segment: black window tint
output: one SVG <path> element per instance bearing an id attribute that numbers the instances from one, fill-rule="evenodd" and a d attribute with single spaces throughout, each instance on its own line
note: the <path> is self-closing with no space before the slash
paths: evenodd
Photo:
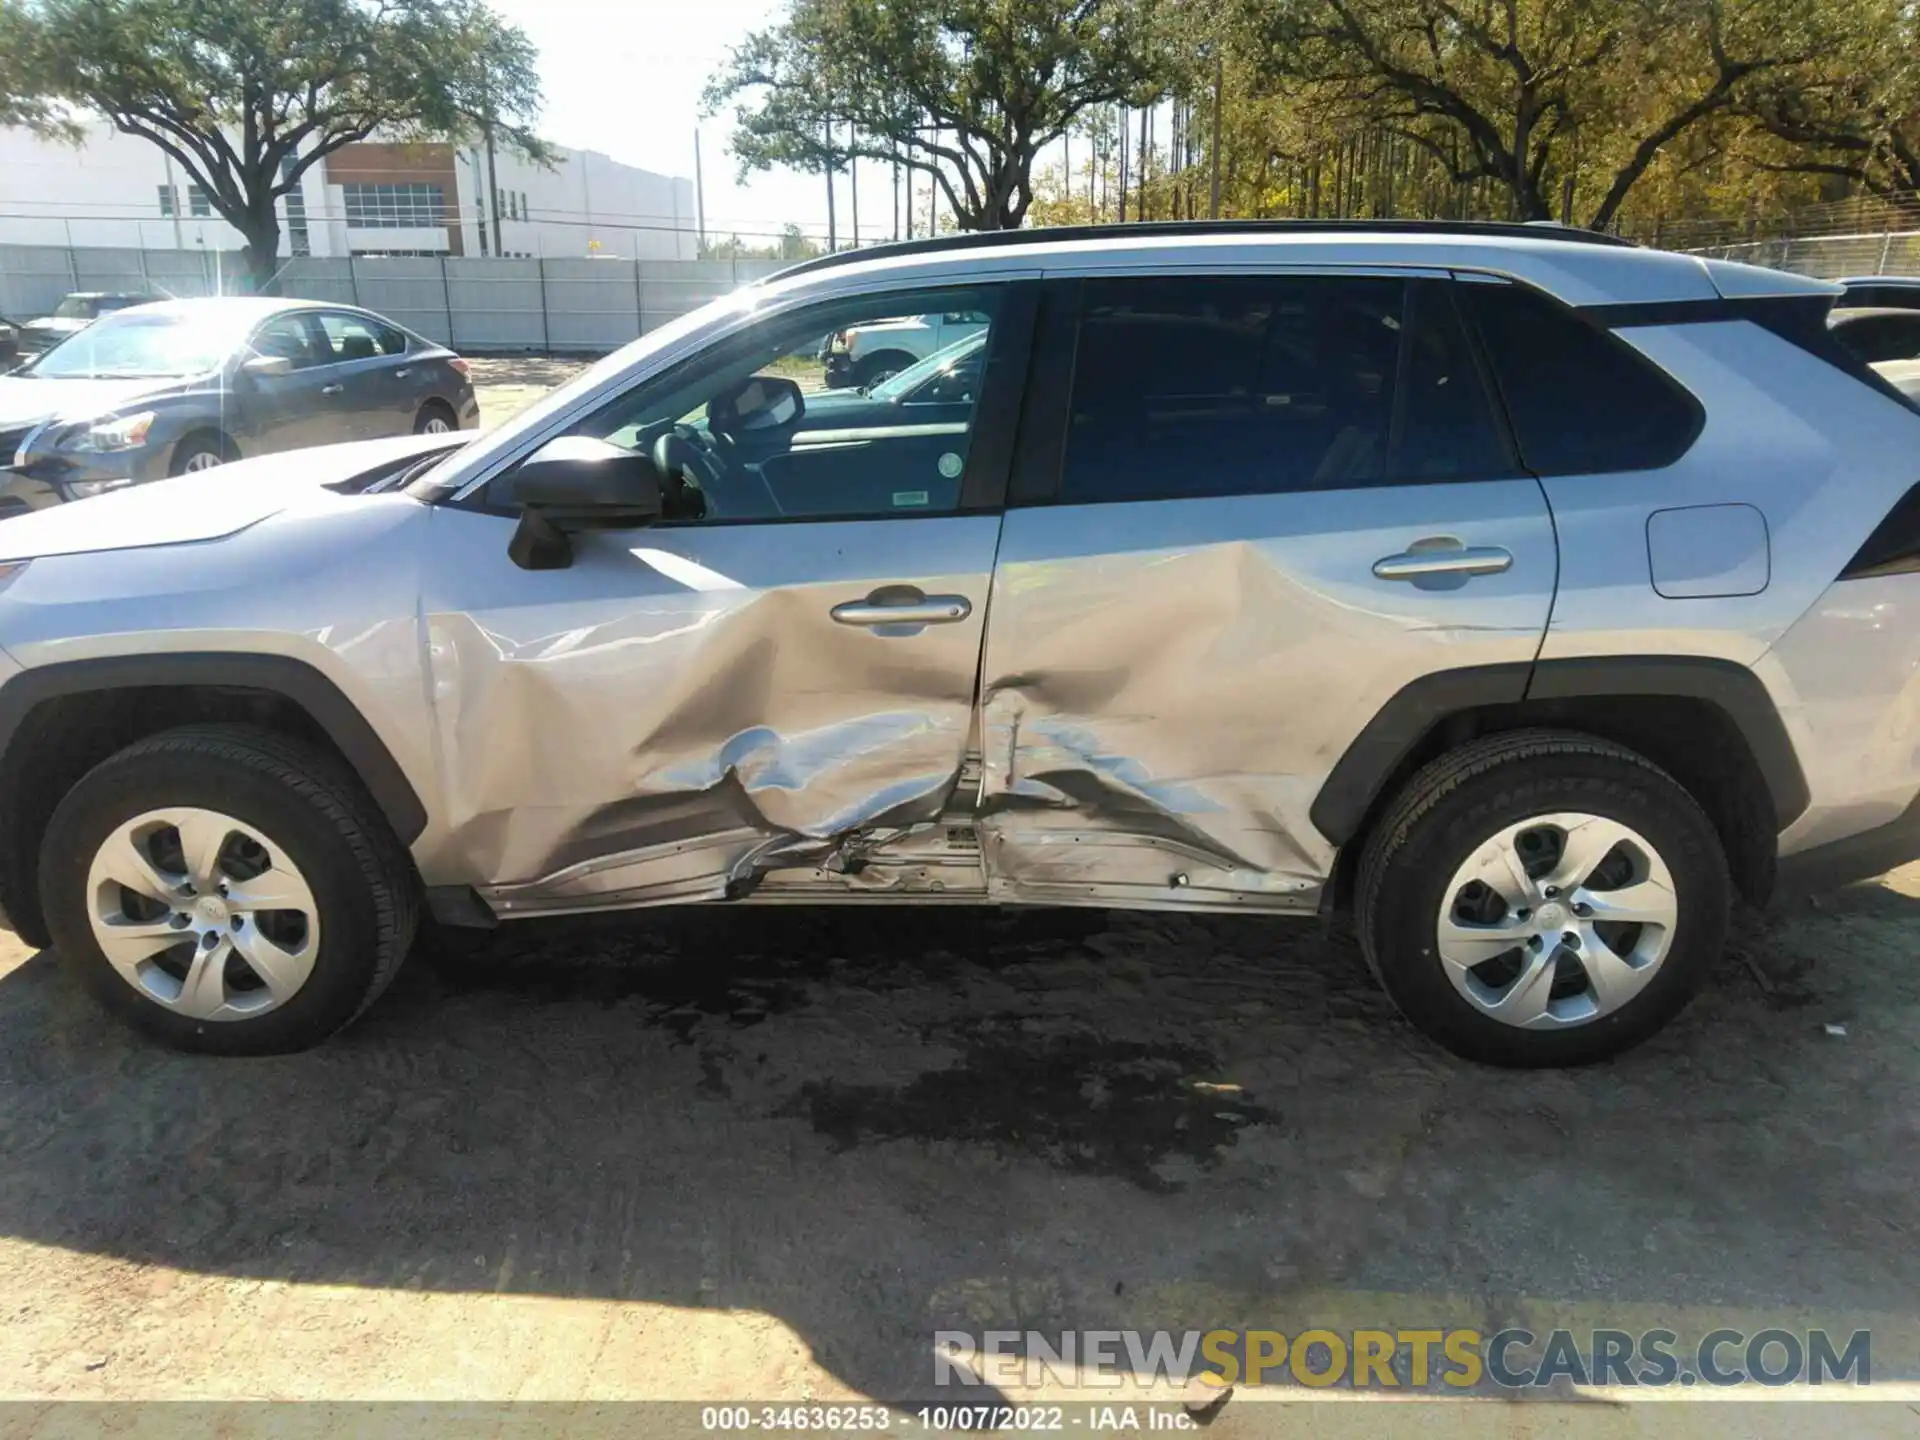
<path id="1" fill-rule="evenodd" d="M 1660 468 L 1677 460 L 1696 438 L 1701 422 L 1697 403 L 1671 379 L 1621 341 L 1543 295 L 1519 285 L 1464 284 L 1457 291 L 1474 311 L 1507 408 L 1523 462 L 1538 474 L 1580 474 Z"/>
<path id="2" fill-rule="evenodd" d="M 1091 282 L 1086 286 L 1060 495 L 1063 501 L 1124 500 L 1338 488 L 1410 480 L 1486 478 L 1512 469 L 1456 318 L 1438 286 L 1382 277 L 1155 277 Z"/>

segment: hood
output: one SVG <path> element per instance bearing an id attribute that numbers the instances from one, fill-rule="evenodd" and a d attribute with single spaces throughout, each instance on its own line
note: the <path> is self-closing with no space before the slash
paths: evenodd
<path id="1" fill-rule="evenodd" d="M 25 331 L 41 335 L 64 335 L 76 333 L 92 322 L 86 319 L 71 317 L 43 316 L 23 323 L 19 328 Z"/>
<path id="2" fill-rule="evenodd" d="M 344 504 L 343 497 L 328 488 L 438 448 L 448 448 L 446 435 L 423 435 L 328 446 L 241 462 L 0 520 L 0 562 L 218 540 L 279 514 L 317 504 Z"/>
<path id="3" fill-rule="evenodd" d="M 79 419 L 97 415 L 140 399 L 172 393 L 183 388 L 183 382 L 175 377 L 125 380 L 37 379 L 18 376 L 0 378 L 0 428 L 10 428 L 58 417 Z"/>

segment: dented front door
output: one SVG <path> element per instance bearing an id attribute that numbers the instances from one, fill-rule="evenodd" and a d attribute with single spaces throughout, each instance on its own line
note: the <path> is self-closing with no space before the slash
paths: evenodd
<path id="1" fill-rule="evenodd" d="M 857 864 L 858 849 L 937 818 L 959 774 L 971 726 L 987 593 L 999 525 L 997 515 L 637 531 L 582 537 L 568 570 L 520 571 L 506 556 L 511 520 L 451 510 L 436 514 L 433 590 L 426 615 L 446 801 L 460 869 L 486 879 L 489 900 L 508 913 L 741 895 L 777 868 Z"/>
<path id="2" fill-rule="evenodd" d="M 956 789 L 975 729 L 978 673 L 1011 437 L 1030 337 L 1034 286 L 999 285 L 845 295 L 772 312 L 668 370 L 614 393 L 568 430 L 649 454 L 667 481 L 668 508 L 653 528 L 575 535 L 567 568 L 523 571 L 508 556 L 515 520 L 510 467 L 467 506 L 439 510 L 423 596 L 450 852 L 436 870 L 473 875 L 496 908 L 511 913 L 787 893 L 913 888 L 983 892 L 977 853 L 944 854 L 940 819 Z M 853 326 L 940 309 L 978 310 L 990 325 L 985 375 L 970 404 L 932 424 L 880 398 L 822 388 L 820 336 Z"/>

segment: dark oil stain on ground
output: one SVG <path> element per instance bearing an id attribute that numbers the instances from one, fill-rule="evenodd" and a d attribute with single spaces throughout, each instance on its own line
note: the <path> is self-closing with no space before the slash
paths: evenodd
<path id="1" fill-rule="evenodd" d="M 1210 1088 L 1213 1058 L 1190 1046 L 1109 1040 L 1088 1032 L 1037 1034 L 1017 1016 L 995 1016 L 926 1038 L 960 1047 L 964 1058 L 952 1068 L 925 1073 L 899 1087 L 818 1082 L 805 1086 L 784 1113 L 803 1116 L 840 1148 L 896 1139 L 940 1140 L 995 1145 L 1004 1151 L 1028 1154 L 1073 1173 L 1119 1177 L 1150 1191 L 1171 1192 L 1183 1187 L 1160 1171 L 1166 1161 L 1183 1158 L 1210 1169 L 1246 1126 L 1280 1123 L 1278 1114 L 1234 1091 Z"/>

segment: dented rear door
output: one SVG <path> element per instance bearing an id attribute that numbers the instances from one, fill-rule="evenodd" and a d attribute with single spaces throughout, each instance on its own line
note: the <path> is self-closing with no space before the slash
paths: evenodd
<path id="1" fill-rule="evenodd" d="M 1435 671 L 1511 665 L 1518 699 L 1546 626 L 1557 571 L 1554 533 L 1539 484 L 1520 470 L 1443 275 L 1338 272 L 1312 274 L 1094 275 L 1051 283 L 994 586 L 983 678 L 983 846 L 994 896 L 1019 901 L 1285 910 L 1316 904 L 1340 839 L 1317 829 L 1309 813 L 1336 762 L 1397 693 Z"/>
<path id="2" fill-rule="evenodd" d="M 494 908 L 509 914 L 747 896 L 777 873 L 815 874 L 856 889 L 875 854 L 934 830 L 957 785 L 975 730 L 978 671 L 1019 389 L 1031 335 L 1032 286 L 1007 285 L 943 299 L 992 308 L 996 326 L 980 403 L 950 434 L 874 416 L 873 406 L 812 395 L 821 421 L 841 403 L 844 424 L 730 438 L 720 469 L 703 477 L 702 518 L 683 513 L 651 528 L 576 536 L 569 568 L 523 571 L 507 555 L 516 517 L 503 494 L 438 513 L 425 606 L 448 833 L 435 871 L 474 875 Z M 701 399 L 699 356 L 674 375 L 650 380 L 575 431 L 651 450 L 662 416 L 683 416 Z M 870 296 L 859 309 L 781 316 L 793 349 L 767 373 L 788 374 L 817 355 L 821 333 L 892 313 Z M 679 439 L 704 446 L 704 419 L 679 424 Z M 921 313 L 926 300 L 895 297 L 901 314 Z"/>

